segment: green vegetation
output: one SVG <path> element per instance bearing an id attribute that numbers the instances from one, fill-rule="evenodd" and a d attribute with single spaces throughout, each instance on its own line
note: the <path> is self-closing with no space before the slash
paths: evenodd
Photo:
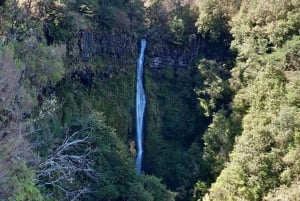
<path id="1" fill-rule="evenodd" d="M 47 158 L 40 164 L 40 169 L 37 175 L 43 192 L 48 200 L 65 199 L 72 199 L 76 197 L 86 200 L 129 200 L 136 196 L 140 200 L 159 200 L 165 196 L 164 200 L 173 200 L 173 194 L 165 189 L 167 188 L 156 178 L 144 175 L 140 177 L 136 174 L 133 160 L 123 140 L 117 136 L 115 131 L 111 127 L 107 126 L 102 113 L 93 113 L 84 118 L 76 118 L 70 121 L 61 132 L 60 136 L 54 141 L 48 140 Z M 42 135 L 49 134 L 41 132 L 37 134 L 36 138 Z M 39 149 L 46 149 L 42 145 Z"/>
<path id="2" fill-rule="evenodd" d="M 73 0 L 69 1 L 49 0 L 0 0 L 0 200 L 17 201 L 93 200 L 164 201 L 224 201 L 297 200 L 299 196 L 300 110 L 300 4 L 298 0 L 238 0 L 232 1 L 210 0 L 151 0 L 147 1 L 133 0 Z M 145 61 L 145 71 L 144 82 L 147 100 L 145 122 L 143 173 L 137 176 L 135 168 L 136 147 L 135 142 L 135 120 L 136 60 L 138 52 L 138 41 L 144 37 L 148 39 Z"/>
<path id="3" fill-rule="evenodd" d="M 293 18 L 299 14 L 299 3 L 292 1 L 281 2 L 273 1 L 243 1 L 239 12 L 233 22 L 231 31 L 234 37 L 232 48 L 238 51 L 238 55 L 235 67 L 231 70 L 232 77 L 230 81 L 231 88 L 236 92 L 231 104 L 232 115 L 240 118 L 241 130 L 229 130 L 238 126 L 232 122 L 228 128 L 229 135 L 221 145 L 225 142 L 226 147 L 234 142 L 232 153 L 226 152 L 227 159 L 222 163 L 225 167 L 210 188 L 204 200 L 277 200 L 281 195 L 287 200 L 293 200 L 296 195 L 294 189 L 298 182 L 296 169 L 294 165 L 297 161 L 289 157 L 289 165 L 285 159 L 298 148 L 297 136 L 299 131 L 299 105 L 291 103 L 290 94 L 295 94 L 295 87 L 299 81 L 299 74 L 297 74 L 299 62 L 295 62 L 293 55 L 299 50 L 299 38 L 297 30 L 299 29 L 298 21 Z M 204 139 L 209 144 L 208 148 L 216 142 L 209 140 L 204 134 Z M 213 163 L 219 167 L 220 159 Z M 292 71 L 295 76 L 290 77 L 288 73 Z M 292 196 L 284 196 L 289 190 Z M 218 149 L 212 152 L 214 155 L 219 153 Z M 223 128 L 226 124 L 221 124 L 219 129 Z M 232 136 L 237 136 L 233 142 Z M 291 62 L 293 67 L 289 68 Z"/>
<path id="4" fill-rule="evenodd" d="M 204 1 L 199 1 L 199 16 L 196 25 L 203 38 L 210 37 L 208 38 L 214 41 L 215 41 L 219 40 L 222 34 L 228 30 L 227 27 L 228 20 L 220 1 L 216 0 L 211 0 L 213 1 L 207 0 L 202 0 Z"/>

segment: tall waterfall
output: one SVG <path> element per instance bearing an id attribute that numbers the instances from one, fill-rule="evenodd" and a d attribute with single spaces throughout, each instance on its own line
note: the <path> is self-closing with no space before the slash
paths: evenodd
<path id="1" fill-rule="evenodd" d="M 139 57 L 137 63 L 137 80 L 136 101 L 136 125 L 137 145 L 137 157 L 136 161 L 137 173 L 140 174 L 142 169 L 142 164 L 143 144 L 143 120 L 146 102 L 145 91 L 144 93 L 143 82 L 143 69 L 144 53 L 146 46 L 146 40 L 142 38 L 141 43 L 141 47 Z"/>

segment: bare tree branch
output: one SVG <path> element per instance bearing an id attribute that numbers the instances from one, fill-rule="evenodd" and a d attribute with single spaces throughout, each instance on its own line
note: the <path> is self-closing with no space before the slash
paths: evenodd
<path id="1" fill-rule="evenodd" d="M 79 181 L 78 180 L 78 176 L 82 177 L 89 180 L 95 180 L 98 176 L 96 172 L 93 168 L 93 161 L 90 159 L 91 151 L 89 147 L 92 139 L 92 135 L 86 132 L 93 128 L 86 126 L 76 131 L 69 135 L 70 130 L 66 130 L 66 137 L 62 143 L 45 161 L 41 162 L 39 166 L 40 170 L 38 172 L 37 176 L 40 186 L 45 186 L 43 187 L 51 186 L 61 191 L 65 195 L 64 200 L 77 200 L 81 196 L 88 193 L 92 192 L 86 187 L 78 185 Z M 77 185 L 73 184 L 77 182 Z"/>

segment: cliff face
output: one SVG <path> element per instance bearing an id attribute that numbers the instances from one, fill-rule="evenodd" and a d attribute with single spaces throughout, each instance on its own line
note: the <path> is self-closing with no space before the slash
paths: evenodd
<path id="1" fill-rule="evenodd" d="M 109 30 L 105 29 L 100 31 L 87 30 L 83 30 L 77 33 L 68 43 L 68 56 L 78 61 L 85 62 L 90 61 L 93 57 L 97 56 L 111 60 L 112 62 L 124 65 L 128 64 L 128 60 L 134 59 L 137 57 L 139 49 L 139 39 L 143 37 L 129 32 L 118 30 Z M 145 37 L 148 41 L 146 57 L 146 65 L 152 68 L 161 68 L 165 66 L 180 67 L 187 67 L 194 64 L 199 53 L 200 42 L 200 38 L 195 35 L 189 37 L 188 42 L 184 45 L 177 45 L 171 41 L 165 40 L 163 36 L 160 39 L 150 35 Z"/>
<path id="2" fill-rule="evenodd" d="M 108 57 L 112 59 L 127 62 L 123 59 L 129 58 L 134 56 L 137 51 L 136 42 L 136 38 L 133 34 L 120 31 L 114 31 L 104 30 L 100 32 L 84 31 L 79 32 L 78 46 L 80 51 L 80 57 L 82 61 L 88 61 L 92 57 L 98 55 L 104 57 Z"/>
<path id="3" fill-rule="evenodd" d="M 199 56 L 200 38 L 195 35 L 191 35 L 185 45 L 179 45 L 169 40 L 165 40 L 163 36 L 159 38 L 156 38 L 152 36 L 149 36 L 149 45 L 147 53 L 147 56 L 149 60 L 149 66 L 152 68 L 161 68 L 165 66 L 180 67 L 187 67 L 195 64 L 196 58 Z"/>
<path id="4" fill-rule="evenodd" d="M 110 30 L 104 29 L 100 31 L 87 30 L 83 30 L 75 34 L 73 38 L 68 42 L 68 56 L 74 59 L 79 61 L 86 62 L 90 61 L 93 57 L 98 56 L 102 57 L 109 58 L 116 61 L 116 60 L 126 62 L 125 58 L 130 58 L 135 56 L 137 51 L 137 47 L 136 43 L 137 39 L 134 34 L 118 30 Z"/>

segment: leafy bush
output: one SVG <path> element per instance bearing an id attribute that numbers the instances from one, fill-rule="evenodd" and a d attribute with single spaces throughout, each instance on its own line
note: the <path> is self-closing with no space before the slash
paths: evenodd
<path id="1" fill-rule="evenodd" d="M 223 8 L 217 0 L 209 1 L 211 0 L 201 0 L 203 1 L 199 1 L 199 17 L 196 23 L 197 28 L 198 26 L 198 32 L 202 35 L 203 39 L 207 37 L 213 41 L 215 41 L 219 40 L 222 34 L 227 31 L 227 26 L 228 18 Z"/>
<path id="2" fill-rule="evenodd" d="M 64 46 L 57 46 L 55 47 L 51 46 L 47 46 L 40 42 L 34 37 L 32 37 L 21 43 L 15 43 L 15 49 L 17 53 L 15 56 L 19 64 L 19 67 L 23 70 L 24 74 L 24 79 L 29 81 L 31 86 L 36 88 L 38 91 L 42 88 L 50 85 L 54 86 L 57 82 L 61 80 L 64 74 L 65 70 L 63 62 L 63 58 L 65 54 L 65 50 Z"/>

